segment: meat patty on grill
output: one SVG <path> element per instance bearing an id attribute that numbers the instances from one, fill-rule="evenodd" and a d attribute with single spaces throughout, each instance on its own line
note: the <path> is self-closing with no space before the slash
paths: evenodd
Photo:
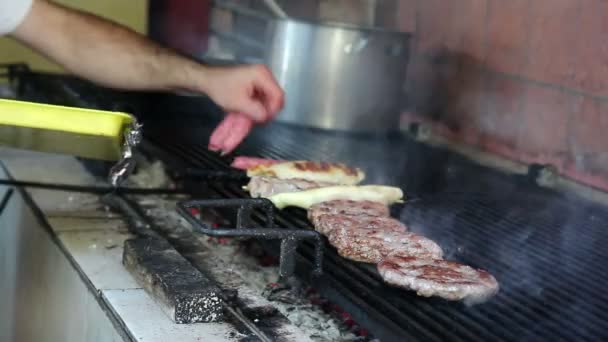
<path id="1" fill-rule="evenodd" d="M 260 165 L 271 165 L 279 163 L 284 162 L 284 161 L 265 158 L 250 157 L 244 156 L 238 156 L 234 158 L 232 164 L 231 162 L 231 167 L 243 170 L 247 170 L 256 167 Z"/>
<path id="2" fill-rule="evenodd" d="M 341 227 L 333 230 L 329 236 L 329 242 L 337 249 L 339 254 L 346 258 L 357 261 L 371 263 L 378 263 L 390 255 L 403 255 L 434 259 L 443 257 L 443 250 L 433 241 L 417 234 L 408 232 L 371 229 Z"/>
<path id="3" fill-rule="evenodd" d="M 333 200 L 316 204 L 310 207 L 308 211 L 308 217 L 312 224 L 316 227 L 318 226 L 318 218 L 322 215 L 330 215 L 353 216 L 360 217 L 364 216 L 387 217 L 390 215 L 388 206 L 382 203 L 367 201 L 339 200 Z"/>
<path id="4" fill-rule="evenodd" d="M 347 231 L 360 229 L 369 230 L 403 232 L 407 231 L 407 227 L 399 221 L 390 217 L 371 216 L 364 214 L 343 215 L 333 214 L 325 214 L 317 217 L 315 221 L 316 222 L 315 229 L 321 233 L 329 237 L 336 228 L 346 233 Z"/>
<path id="5" fill-rule="evenodd" d="M 378 264 L 378 270 L 384 281 L 390 284 L 417 292 L 418 295 L 427 297 L 436 296 L 449 300 L 463 300 L 470 304 L 483 302 L 498 292 L 499 286 L 495 278 L 486 271 L 470 267 L 456 262 L 438 259 L 427 259 L 410 256 L 394 255 L 386 258 Z"/>
<path id="6" fill-rule="evenodd" d="M 310 181 L 301 179 L 280 179 L 272 177 L 258 176 L 253 176 L 247 185 L 247 189 L 252 197 L 257 198 L 268 198 L 276 194 L 282 193 L 293 192 L 334 185 L 334 184 Z"/>

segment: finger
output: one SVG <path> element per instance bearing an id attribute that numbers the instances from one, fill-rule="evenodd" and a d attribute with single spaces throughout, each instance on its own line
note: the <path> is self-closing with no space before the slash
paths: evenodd
<path id="1" fill-rule="evenodd" d="M 228 154 L 232 152 L 247 136 L 251 130 L 253 126 L 253 121 L 247 117 L 243 115 L 238 118 L 238 120 L 235 120 L 234 125 L 228 137 L 223 141 L 222 150 L 222 154 Z"/>
<path id="2" fill-rule="evenodd" d="M 228 133 L 229 129 L 230 122 L 228 118 L 225 118 L 216 128 L 211 135 L 209 140 L 209 144 L 208 148 L 213 151 L 218 151 L 221 149 L 222 143 Z"/>
<path id="3" fill-rule="evenodd" d="M 234 126 L 234 121 L 238 119 L 238 114 L 234 113 L 229 113 L 215 129 L 210 137 L 208 149 L 213 151 L 217 151 L 221 150 L 224 141 L 230 133 L 231 128 Z"/>
<path id="4" fill-rule="evenodd" d="M 234 158 L 233 162 L 231 163 L 231 167 L 234 168 L 238 169 L 245 170 L 249 169 L 251 164 L 249 158 L 243 156 L 239 156 Z"/>
<path id="5" fill-rule="evenodd" d="M 267 110 L 268 114 L 266 120 L 272 119 L 283 107 L 284 103 L 284 93 L 276 80 L 269 70 L 262 73 L 260 77 L 256 83 L 256 88 L 260 94 L 259 98 L 262 100 L 264 105 Z"/>
<path id="6" fill-rule="evenodd" d="M 245 117 L 247 117 L 256 122 L 262 123 L 267 121 L 269 115 L 267 110 L 257 96 L 254 95 L 250 98 L 246 99 L 243 104 L 239 109 Z"/>
<path id="7" fill-rule="evenodd" d="M 253 121 L 245 116 L 241 116 L 238 121 L 235 121 L 235 124 L 232 129 L 229 136 L 224 140 L 222 147 L 223 154 L 227 154 L 230 153 L 244 140 L 251 130 L 253 126 Z"/>

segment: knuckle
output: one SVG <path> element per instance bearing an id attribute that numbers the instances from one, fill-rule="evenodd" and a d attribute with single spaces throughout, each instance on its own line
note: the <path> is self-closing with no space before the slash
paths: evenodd
<path id="1" fill-rule="evenodd" d="M 270 75 L 270 71 L 265 65 L 261 64 L 258 64 L 253 66 L 253 69 L 256 74 L 260 76 L 266 76 Z"/>

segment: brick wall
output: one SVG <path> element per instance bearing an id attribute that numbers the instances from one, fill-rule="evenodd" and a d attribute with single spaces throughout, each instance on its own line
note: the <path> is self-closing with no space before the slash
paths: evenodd
<path id="1" fill-rule="evenodd" d="M 477 145 L 486 150 L 527 163 L 553 164 L 563 174 L 582 182 L 608 190 L 608 0 L 399 0 L 398 22 L 401 29 L 415 32 L 407 89 L 409 104 L 403 120 L 429 123 L 444 135 L 459 141 Z"/>

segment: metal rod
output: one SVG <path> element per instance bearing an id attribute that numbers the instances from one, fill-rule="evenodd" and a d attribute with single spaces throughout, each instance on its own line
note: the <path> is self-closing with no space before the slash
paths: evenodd
<path id="1" fill-rule="evenodd" d="M 121 196 L 112 194 L 107 195 L 102 197 L 102 202 L 118 212 L 122 213 L 130 229 L 139 236 L 160 238 L 160 235 L 153 231 L 150 223 L 147 218 L 138 211 L 128 200 Z"/>
<path id="2" fill-rule="evenodd" d="M 270 338 L 250 320 L 238 307 L 233 307 L 224 303 L 224 308 L 237 319 L 242 323 L 249 329 L 263 342 L 273 342 L 274 340 Z"/>
<path id="3" fill-rule="evenodd" d="M 51 190 L 66 191 L 87 193 L 100 194 L 106 194 L 114 192 L 123 194 L 144 195 L 182 194 L 186 194 L 184 190 L 177 189 L 155 188 L 151 189 L 135 188 L 128 188 L 120 187 L 116 188 L 103 186 L 73 185 L 69 184 L 57 184 L 37 182 L 12 180 L 0 180 L 0 185 L 4 185 L 26 187 L 38 188 Z"/>
<path id="4" fill-rule="evenodd" d="M 236 223 L 237 229 L 247 228 L 245 227 L 250 226 L 251 226 L 250 219 L 251 221 L 251 216 L 252 208 L 247 206 L 241 206 L 238 210 L 237 215 L 237 219 Z"/>
<path id="5" fill-rule="evenodd" d="M 176 173 L 175 178 L 180 179 L 213 180 L 220 179 L 224 181 L 229 180 L 241 180 L 245 181 L 249 179 L 245 172 L 235 171 L 227 171 L 205 170 L 190 168 L 183 170 L 183 173 L 177 174 Z"/>
<path id="6" fill-rule="evenodd" d="M 10 199 L 14 193 L 14 189 L 9 187 L 0 201 L 0 214 L 1 216 L 3 212 L 6 207 L 7 206 Z"/>
<path id="7" fill-rule="evenodd" d="M 281 239 L 280 254 L 280 261 L 279 274 L 281 278 L 289 277 L 293 275 L 295 270 L 295 255 L 297 247 L 298 241 L 293 238 L 287 238 L 282 240 Z"/>
<path id="8" fill-rule="evenodd" d="M 294 275 L 295 268 L 295 255 L 298 243 L 302 240 L 313 240 L 315 245 L 315 264 L 314 275 L 322 275 L 323 241 L 319 232 L 309 229 L 292 229 L 274 228 L 274 209 L 271 202 L 265 199 L 219 199 L 215 200 L 194 200 L 177 203 L 177 211 L 192 227 L 194 231 L 210 236 L 219 237 L 248 237 L 267 240 L 281 240 L 280 273 L 282 278 L 288 278 Z M 206 224 L 190 210 L 195 209 L 200 212 L 201 208 L 237 208 L 236 228 L 213 229 Z M 268 225 L 273 228 L 254 228 L 251 219 L 251 213 L 255 208 L 264 210 Z"/>

